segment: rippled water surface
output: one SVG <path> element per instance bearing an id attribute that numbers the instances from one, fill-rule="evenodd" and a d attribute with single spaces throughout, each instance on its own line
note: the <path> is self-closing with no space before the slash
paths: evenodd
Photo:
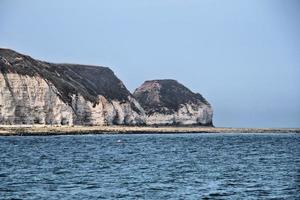
<path id="1" fill-rule="evenodd" d="M 26 137 L 0 137 L 0 199 L 139 199 L 295 199 L 300 199 L 300 134 L 152 134 L 136 134 L 134 135 L 105 135 Z"/>

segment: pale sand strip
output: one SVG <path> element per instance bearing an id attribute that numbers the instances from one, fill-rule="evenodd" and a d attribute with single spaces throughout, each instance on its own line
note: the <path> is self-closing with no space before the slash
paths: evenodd
<path id="1" fill-rule="evenodd" d="M 176 127 L 172 126 L 168 127 L 156 127 L 134 126 L 42 126 L 36 125 L 32 126 L 28 125 L 14 125 L 10 126 L 0 125 L 0 136 L 17 135 L 47 135 L 82 134 L 114 134 L 137 133 L 300 133 L 300 128 L 224 128 L 216 127 L 218 128 L 210 127 Z"/>

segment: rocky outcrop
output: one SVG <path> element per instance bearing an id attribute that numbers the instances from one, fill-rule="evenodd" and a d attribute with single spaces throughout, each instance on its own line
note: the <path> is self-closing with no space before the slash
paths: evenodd
<path id="1" fill-rule="evenodd" d="M 0 49 L 0 124 L 47 124 L 70 125 L 76 124 L 81 125 L 104 125 L 117 124 L 130 125 L 145 124 L 144 111 L 140 105 L 122 83 L 109 68 L 96 66 L 92 66 L 69 64 L 56 64 L 40 61 L 8 49 Z"/>
<path id="2" fill-rule="evenodd" d="M 197 125 L 212 126 L 212 119 L 213 113 L 211 105 L 203 98 L 200 94 L 191 92 L 190 90 L 181 84 L 174 80 L 154 80 L 152 81 L 147 81 L 140 86 L 140 87 L 136 89 L 133 95 L 139 102 L 144 109 L 147 115 L 146 120 L 146 124 L 151 125 Z"/>
<path id="3" fill-rule="evenodd" d="M 71 64 L 57 64 L 36 60 L 30 57 L 16 52 L 12 50 L 0 48 L 0 125 L 7 124 L 7 125 L 18 124 L 71 125 L 183 125 L 203 125 L 212 126 L 212 109 L 209 103 L 199 94 L 195 94 L 176 81 L 172 80 L 163 80 L 147 81 L 139 88 L 132 95 L 110 69 L 106 67 Z"/>

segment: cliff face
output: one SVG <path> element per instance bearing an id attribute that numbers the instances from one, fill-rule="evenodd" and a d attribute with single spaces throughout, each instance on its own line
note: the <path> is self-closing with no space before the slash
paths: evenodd
<path id="1" fill-rule="evenodd" d="M 61 125 L 143 125 L 203 125 L 212 126 L 212 109 L 210 105 L 200 94 L 196 94 L 174 80 L 163 80 L 147 81 L 132 94 L 126 88 L 110 69 L 105 67 L 70 64 L 57 64 L 40 61 L 8 49 L 0 49 L 0 124 L 38 124 Z"/>
<path id="2" fill-rule="evenodd" d="M 139 102 L 144 109 L 147 115 L 146 120 L 147 125 L 199 125 L 212 126 L 212 119 L 213 113 L 212 108 L 210 105 L 200 94 L 191 92 L 191 91 L 181 84 L 174 80 L 155 80 L 151 81 L 147 81 L 138 88 L 135 91 L 133 95 Z"/>
<path id="3" fill-rule="evenodd" d="M 71 125 L 75 124 L 82 125 L 95 125 L 118 124 L 132 125 L 139 124 L 144 124 L 144 111 L 119 79 L 114 74 L 109 68 L 96 66 L 91 66 L 67 64 L 54 64 L 35 60 L 30 57 L 8 49 L 0 49 L 0 124 L 54 124 Z"/>

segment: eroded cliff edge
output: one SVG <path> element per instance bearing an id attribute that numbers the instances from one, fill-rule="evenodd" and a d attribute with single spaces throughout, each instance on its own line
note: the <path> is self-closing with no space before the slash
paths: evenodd
<path id="1" fill-rule="evenodd" d="M 212 126 L 212 109 L 210 104 L 199 94 L 194 93 L 181 84 L 174 80 L 163 80 L 147 81 L 132 94 L 127 90 L 122 81 L 117 78 L 111 69 L 106 67 L 72 64 L 56 64 L 37 60 L 9 49 L 0 48 L 0 125 L 38 124 L 47 125 L 96 125 L 100 126 L 105 125 L 199 125 Z"/>
<path id="2" fill-rule="evenodd" d="M 211 106 L 203 96 L 198 93 L 194 93 L 184 86 L 175 80 L 153 80 L 144 82 L 139 88 L 137 88 L 133 94 L 134 96 L 144 109 L 147 115 L 146 120 L 146 124 L 151 125 L 190 125 L 213 126 L 212 119 L 213 115 L 213 111 Z"/>
<path id="3" fill-rule="evenodd" d="M 114 74 L 109 68 L 97 66 L 93 66 L 69 64 L 55 64 L 36 60 L 29 57 L 8 49 L 0 49 L 0 124 L 50 124 L 71 125 L 75 124 L 80 125 L 103 125 L 118 124 L 131 125 L 144 124 L 144 111 L 124 85 Z"/>

